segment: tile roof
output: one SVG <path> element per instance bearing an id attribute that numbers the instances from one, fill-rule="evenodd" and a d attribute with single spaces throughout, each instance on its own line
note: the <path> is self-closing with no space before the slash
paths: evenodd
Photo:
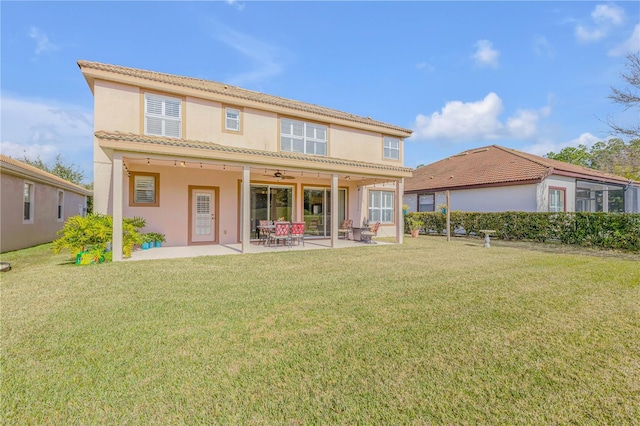
<path id="1" fill-rule="evenodd" d="M 399 132 L 406 133 L 407 137 L 411 134 L 412 130 L 364 117 L 316 105 L 253 91 L 218 82 L 151 71 L 95 62 L 81 60 L 77 62 L 81 69 L 87 68 L 169 84 L 237 98 L 285 108 L 295 111 L 302 111 L 352 122 L 380 127 Z"/>
<path id="2" fill-rule="evenodd" d="M 539 182 L 550 175 L 562 175 L 611 183 L 624 184 L 628 183 L 629 179 L 604 172 L 554 160 L 495 145 L 468 150 L 428 165 L 422 166 L 415 170 L 412 177 L 405 180 L 405 192 L 424 190 L 440 190 L 492 185 L 499 186 L 529 182 Z"/>
<path id="3" fill-rule="evenodd" d="M 58 185 L 85 195 L 91 195 L 92 192 L 83 187 L 61 178 L 55 175 L 23 162 L 14 159 L 0 153 L 0 165 L 4 169 L 16 171 L 34 178 L 38 177 L 54 185 Z"/>
<path id="4" fill-rule="evenodd" d="M 348 166 L 363 167 L 371 169 L 405 173 L 409 173 L 414 169 L 403 167 L 340 159 L 329 157 L 315 156 L 289 152 L 280 152 L 268 151 L 222 145 L 214 143 L 194 140 L 181 139 L 165 137 L 116 132 L 99 131 L 94 134 L 99 140 L 130 142 L 145 144 L 170 146 L 201 149 L 211 151 L 243 154 L 266 157 L 299 160 L 315 163 Z"/>

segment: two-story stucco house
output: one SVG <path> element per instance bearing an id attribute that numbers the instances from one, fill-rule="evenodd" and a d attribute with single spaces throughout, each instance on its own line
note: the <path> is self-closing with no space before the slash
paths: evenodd
<path id="1" fill-rule="evenodd" d="M 64 226 L 64 222 L 71 216 L 87 214 L 87 198 L 91 195 L 91 191 L 28 164 L 0 154 L 0 180 L 1 184 L 0 193 L 0 252 L 4 252 L 21 249 L 53 241 L 57 236 L 57 232 Z"/>
<path id="2" fill-rule="evenodd" d="M 358 224 L 365 220 L 382 222 L 378 235 L 394 237 L 401 243 L 403 232 L 402 213 L 403 181 L 413 171 L 403 166 L 403 141 L 412 131 L 394 125 L 324 107 L 282 98 L 216 82 L 94 62 L 78 61 L 79 66 L 94 95 L 95 134 L 94 145 L 94 208 L 96 212 L 114 214 L 114 260 L 119 260 L 119 229 L 123 217 L 142 216 L 147 222 L 146 230 L 165 233 L 168 246 L 242 243 L 243 252 L 247 251 L 251 240 L 257 238 L 256 227 L 259 220 L 284 220 L 304 221 L 309 238 L 330 238 L 333 247 L 338 236 L 338 227 L 345 217 Z"/>

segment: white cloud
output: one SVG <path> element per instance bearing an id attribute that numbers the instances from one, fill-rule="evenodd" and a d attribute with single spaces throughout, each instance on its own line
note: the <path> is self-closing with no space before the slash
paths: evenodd
<path id="1" fill-rule="evenodd" d="M 640 24 L 636 24 L 636 25 L 632 34 L 626 41 L 612 49 L 609 50 L 608 55 L 611 56 L 624 56 L 630 53 L 640 51 Z"/>
<path id="2" fill-rule="evenodd" d="M 546 37 L 538 35 L 534 38 L 533 43 L 533 49 L 535 53 L 539 56 L 546 56 L 550 58 L 554 56 L 554 50 L 553 48 L 546 38 Z"/>
<path id="3" fill-rule="evenodd" d="M 609 23 L 613 25 L 618 26 L 624 23 L 626 17 L 623 9 L 615 5 L 597 5 L 595 9 L 592 11 L 591 15 L 594 21 L 598 24 L 607 24 Z"/>
<path id="4" fill-rule="evenodd" d="M 244 3 L 241 3 L 236 0 L 226 0 L 226 3 L 234 7 L 238 10 L 241 11 L 244 9 L 245 5 Z"/>
<path id="5" fill-rule="evenodd" d="M 531 145 L 525 147 L 521 150 L 536 155 L 543 156 L 551 152 L 557 153 L 563 149 L 569 147 L 576 147 L 579 145 L 584 145 L 589 148 L 602 139 L 598 138 L 590 133 L 582 133 L 578 138 L 563 142 L 555 142 L 548 140 L 541 140 Z"/>
<path id="6" fill-rule="evenodd" d="M 607 5 L 601 4 L 596 6 L 591 13 L 591 17 L 594 25 L 590 28 L 584 25 L 577 25 L 575 32 L 576 37 L 580 42 L 587 43 L 594 42 L 603 39 L 608 36 L 612 28 L 622 25 L 626 19 L 625 10 L 615 5 Z"/>
<path id="7" fill-rule="evenodd" d="M 580 24 L 576 29 L 576 36 L 579 41 L 586 43 L 597 41 L 606 37 L 606 32 L 603 30 L 597 28 L 592 30 L 587 29 Z"/>
<path id="8" fill-rule="evenodd" d="M 51 42 L 49 40 L 48 36 L 35 26 L 30 26 L 28 36 L 33 39 L 36 43 L 36 48 L 34 54 L 38 55 L 41 53 L 47 52 L 54 51 L 59 49 L 59 47 Z"/>
<path id="9" fill-rule="evenodd" d="M 473 45 L 477 47 L 476 53 L 473 56 L 477 65 L 480 66 L 489 66 L 497 69 L 498 63 L 498 59 L 500 52 L 493 48 L 493 43 L 488 40 L 480 40 Z"/>
<path id="10" fill-rule="evenodd" d="M 85 175 L 85 180 L 92 181 L 93 123 L 93 116 L 91 111 L 76 105 L 63 104 L 57 101 L 24 99 L 3 94 L 1 99 L 2 107 L 0 119 L 2 131 L 2 138 L 0 142 L 0 149 L 3 153 L 19 160 L 25 156 L 31 159 L 39 157 L 45 162 L 52 162 L 60 153 L 65 161 L 74 163 L 82 169 Z"/>
<path id="11" fill-rule="evenodd" d="M 279 47 L 241 32 L 237 31 L 214 19 L 210 19 L 209 24 L 207 29 L 211 37 L 223 43 L 251 61 L 253 64 L 253 69 L 249 71 L 243 72 L 228 79 L 228 83 L 240 86 L 246 86 L 259 83 L 282 73 L 284 69 L 281 59 L 285 52 Z"/>
<path id="12" fill-rule="evenodd" d="M 550 115 L 551 107 L 547 106 L 538 110 L 520 109 L 504 123 L 498 119 L 504 109 L 502 101 L 498 95 L 492 92 L 479 101 L 471 102 L 452 101 L 447 102 L 440 112 L 434 112 L 430 116 L 418 114 L 414 126 L 414 133 L 410 139 L 417 140 L 444 139 L 457 142 L 462 141 L 491 140 L 512 138 L 525 139 L 531 138 L 537 134 L 537 128 L 540 117 Z"/>
<path id="13" fill-rule="evenodd" d="M 434 66 L 423 61 L 424 62 L 417 63 L 416 65 L 416 69 L 423 69 L 428 71 L 432 71 L 435 70 Z"/>

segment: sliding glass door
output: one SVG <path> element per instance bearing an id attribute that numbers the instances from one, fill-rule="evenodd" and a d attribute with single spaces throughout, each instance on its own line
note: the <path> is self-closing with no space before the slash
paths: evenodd
<path id="1" fill-rule="evenodd" d="M 293 186 L 271 185 L 251 185 L 250 194 L 250 212 L 252 237 L 257 238 L 257 226 L 260 220 L 276 221 L 280 219 L 287 221 L 291 221 L 293 216 Z"/>
<path id="2" fill-rule="evenodd" d="M 331 235 L 331 221 L 333 216 L 331 210 L 331 193 L 330 189 L 324 188 L 304 188 L 304 205 L 303 205 L 305 228 L 305 233 L 307 236 L 328 237 Z M 338 189 L 338 208 L 337 219 L 339 224 L 346 218 L 346 189 Z"/>

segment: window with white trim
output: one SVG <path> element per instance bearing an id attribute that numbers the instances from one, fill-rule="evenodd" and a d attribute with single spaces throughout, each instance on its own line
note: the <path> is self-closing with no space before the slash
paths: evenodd
<path id="1" fill-rule="evenodd" d="M 23 223 L 33 223 L 34 217 L 34 183 L 26 181 L 24 183 L 23 208 Z"/>
<path id="2" fill-rule="evenodd" d="M 399 160 L 400 158 L 400 139 L 386 136 L 384 138 L 384 159 Z"/>
<path id="3" fill-rule="evenodd" d="M 549 212 L 565 212 L 565 190 L 560 188 L 549 188 Z"/>
<path id="4" fill-rule="evenodd" d="M 379 222 L 384 223 L 394 223 L 394 191 L 385 191 L 369 190 L 369 216 L 368 221 L 371 223 Z"/>
<path id="5" fill-rule="evenodd" d="M 149 135 L 164 136 L 177 138 L 181 138 L 182 120 L 182 116 L 181 111 L 182 103 L 181 99 L 146 93 L 144 98 L 145 100 L 145 113 L 144 124 L 145 134 Z"/>
<path id="6" fill-rule="evenodd" d="M 130 180 L 130 206 L 151 207 L 155 207 L 159 206 L 159 198 L 158 194 L 159 180 L 159 174 L 155 173 L 147 173 L 133 172 L 132 170 Z"/>
<path id="7" fill-rule="evenodd" d="M 60 222 L 64 220 L 64 191 L 62 190 L 58 190 L 57 195 L 57 221 Z"/>
<path id="8" fill-rule="evenodd" d="M 327 156 L 327 126 L 313 123 L 309 123 L 285 118 L 281 118 L 281 151 L 296 152 L 312 155 Z"/>
<path id="9" fill-rule="evenodd" d="M 241 128 L 240 125 L 240 110 L 238 109 L 226 107 L 225 110 L 225 129 L 230 131 L 239 132 Z"/>

